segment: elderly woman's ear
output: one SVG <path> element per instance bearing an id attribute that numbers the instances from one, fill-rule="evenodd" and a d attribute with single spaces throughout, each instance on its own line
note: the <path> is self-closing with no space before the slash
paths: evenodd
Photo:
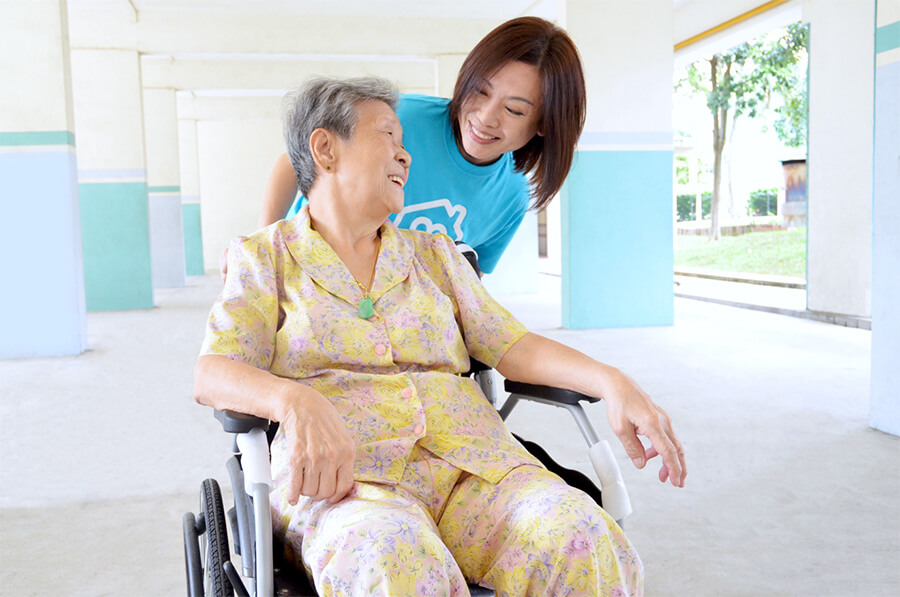
<path id="1" fill-rule="evenodd" d="M 310 137 L 310 147 L 312 156 L 318 168 L 325 171 L 334 171 L 336 160 L 339 150 L 339 141 L 336 135 L 331 131 L 322 128 L 318 128 L 313 131 Z"/>

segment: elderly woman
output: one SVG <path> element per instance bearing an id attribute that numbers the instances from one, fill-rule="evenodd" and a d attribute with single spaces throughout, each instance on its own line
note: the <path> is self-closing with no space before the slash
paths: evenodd
<path id="1" fill-rule="evenodd" d="M 492 366 L 507 378 L 567 388 L 606 399 L 609 421 L 638 468 L 658 454 L 662 456 L 661 481 L 682 487 L 686 473 L 683 452 L 665 413 L 627 376 L 578 352 L 531 333 L 490 297 L 448 236 L 397 229 L 386 217 L 402 209 L 410 156 L 403 147 L 394 87 L 378 79 L 315 79 L 293 94 L 285 125 L 290 157 L 308 204 L 295 218 L 278 222 L 232 244 L 226 286 L 212 310 L 195 377 L 195 399 L 202 404 L 249 413 L 282 422 L 271 448 L 276 488 L 271 496 L 276 530 L 294 550 L 321 595 L 466 595 L 466 580 L 492 587 L 501 595 L 629 595 L 642 593 L 642 563 L 619 527 L 587 495 L 564 484 L 517 443 L 473 380 L 463 377 L 471 356 Z M 646 435 L 653 445 L 646 450 L 636 435 Z"/>

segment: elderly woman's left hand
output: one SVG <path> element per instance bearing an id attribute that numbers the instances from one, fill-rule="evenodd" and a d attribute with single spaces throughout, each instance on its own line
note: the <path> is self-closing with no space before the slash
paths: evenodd
<path id="1" fill-rule="evenodd" d="M 683 447 L 673 430 L 669 416 L 663 409 L 657 406 L 637 383 L 619 370 L 612 369 L 603 397 L 607 405 L 607 417 L 611 428 L 620 440 L 627 453 L 637 468 L 642 469 L 647 462 L 658 455 L 662 457 L 663 463 L 659 472 L 659 479 L 663 482 L 670 480 L 674 486 L 683 487 L 687 472 Z M 638 435 L 646 436 L 651 442 L 650 448 L 645 448 Z"/>
<path id="2" fill-rule="evenodd" d="M 643 468 L 649 460 L 659 455 L 664 463 L 658 475 L 662 482 L 670 481 L 674 486 L 683 487 L 686 471 L 683 447 L 672 429 L 668 414 L 654 403 L 646 393 L 629 377 L 614 367 L 599 362 L 576 350 L 534 333 L 528 333 L 512 346 L 497 365 L 497 370 L 505 377 L 519 381 L 568 389 L 588 395 L 602 398 L 607 404 L 607 413 L 609 424 L 620 440 L 629 456 L 638 468 Z M 651 448 L 645 448 L 637 435 L 647 436 L 651 442 Z"/>

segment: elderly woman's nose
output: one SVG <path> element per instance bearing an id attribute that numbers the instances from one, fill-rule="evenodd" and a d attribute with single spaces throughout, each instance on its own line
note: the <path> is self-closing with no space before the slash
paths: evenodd
<path id="1" fill-rule="evenodd" d="M 409 168 L 411 163 L 412 158 L 408 151 L 401 147 L 398 151 L 397 159 L 405 168 Z"/>

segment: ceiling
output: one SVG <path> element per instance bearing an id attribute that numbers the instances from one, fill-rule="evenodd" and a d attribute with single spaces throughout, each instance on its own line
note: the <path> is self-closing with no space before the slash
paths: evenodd
<path id="1" fill-rule="evenodd" d="M 522 15 L 534 15 L 554 20 L 564 16 L 566 0 L 67 0 L 70 15 L 79 15 L 78 23 L 83 31 L 86 24 L 93 24 L 106 18 L 126 19 L 132 23 L 144 23 L 143 14 L 157 26 L 166 20 L 150 19 L 149 15 L 191 15 L 187 22 L 195 26 L 204 24 L 207 20 L 219 23 L 231 21 L 242 22 L 241 17 L 253 18 L 280 17 L 291 19 L 305 16 L 375 18 L 382 23 L 396 19 L 454 20 L 458 22 L 499 22 Z M 674 14 L 673 41 L 686 40 L 747 11 L 761 6 L 764 0 L 662 0 L 672 2 Z M 171 34 L 161 32 L 144 53 L 202 51 L 206 49 L 178 49 L 178 44 L 171 51 L 167 44 L 179 35 L 190 37 L 190 29 Z M 747 39 L 745 26 L 731 28 L 731 35 L 744 38 L 720 40 L 723 48 Z M 695 50 L 710 53 L 722 48 L 709 46 L 724 35 L 717 34 L 702 44 L 695 44 Z M 280 45 L 273 42 L 270 49 L 264 49 L 265 43 L 242 52 L 278 54 Z M 602 6 L 614 11 L 617 3 L 643 2 L 647 0 L 605 0 Z M 793 5 L 799 12 L 800 0 L 792 0 L 777 11 L 770 11 L 765 18 L 771 21 L 783 8 Z M 231 32 L 230 41 L 239 42 L 242 35 L 240 27 Z M 88 35 L 87 40 L 79 39 L 90 47 L 95 40 Z M 681 51 L 682 59 L 695 59 Z M 144 39 L 148 36 L 142 31 L 136 37 Z M 330 54 L 336 51 L 323 49 L 320 53 Z M 478 39 L 485 32 L 480 30 L 474 39 Z M 754 21 L 763 22 L 763 18 L 754 17 Z M 445 38 L 449 31 L 439 31 Z M 396 48 L 391 53 L 404 53 Z M 379 34 L 370 30 L 369 36 Z M 347 49 L 353 54 L 361 51 Z M 760 26 L 772 27 L 768 22 Z M 466 32 L 459 32 L 464 38 Z"/>
<path id="2" fill-rule="evenodd" d="M 549 7 L 555 12 L 556 0 L 333 0 L 329 1 L 315 0 L 67 0 L 71 10 L 100 10 L 119 11 L 126 9 L 140 14 L 147 12 L 241 14 L 298 16 L 305 15 L 374 17 L 387 17 L 392 15 L 409 18 L 468 18 L 494 20 L 511 18 L 527 13 L 533 14 L 537 8 L 544 15 Z M 683 2 L 688 0 L 673 0 Z"/>

